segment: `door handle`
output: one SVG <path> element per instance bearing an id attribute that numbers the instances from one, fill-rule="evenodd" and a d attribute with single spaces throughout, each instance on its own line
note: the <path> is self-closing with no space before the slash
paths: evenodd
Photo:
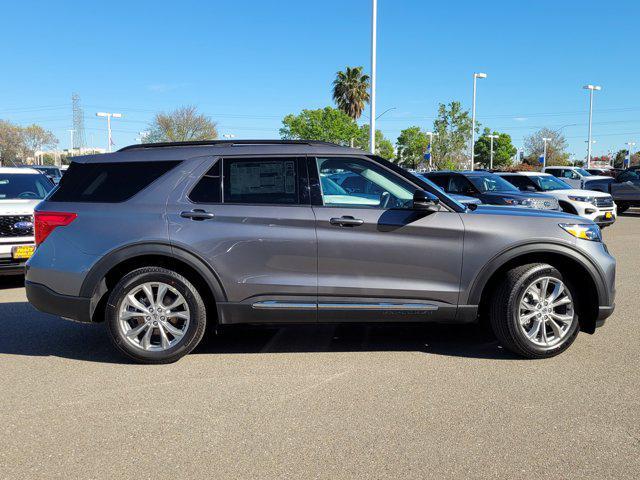
<path id="1" fill-rule="evenodd" d="M 184 211 L 180 213 L 181 217 L 190 219 L 198 221 L 210 219 L 214 218 L 214 214 L 201 209 L 195 209 L 191 211 Z"/>
<path id="2" fill-rule="evenodd" d="M 351 227 L 363 225 L 364 220 L 355 218 L 351 216 L 344 216 L 339 218 L 331 218 L 329 222 L 332 225 Z"/>

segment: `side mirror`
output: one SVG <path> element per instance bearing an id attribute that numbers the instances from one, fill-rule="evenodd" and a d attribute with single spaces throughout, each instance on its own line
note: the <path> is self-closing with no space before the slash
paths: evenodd
<path id="1" fill-rule="evenodd" d="M 435 211 L 439 211 L 439 206 L 440 200 L 434 195 L 429 192 L 422 190 L 415 190 L 413 197 L 413 209 L 415 210 L 437 212 Z"/>

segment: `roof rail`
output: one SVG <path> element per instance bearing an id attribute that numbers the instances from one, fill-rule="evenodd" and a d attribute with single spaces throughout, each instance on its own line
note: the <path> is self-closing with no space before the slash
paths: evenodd
<path id="1" fill-rule="evenodd" d="M 340 145 L 330 142 L 311 140 L 278 140 L 269 139 L 265 140 L 209 140 L 195 141 L 173 142 L 145 143 L 132 145 L 121 148 L 117 151 L 125 151 L 139 149 L 154 148 L 177 147 L 206 146 L 240 146 L 263 145 L 292 145 L 325 146 L 340 147 Z"/>

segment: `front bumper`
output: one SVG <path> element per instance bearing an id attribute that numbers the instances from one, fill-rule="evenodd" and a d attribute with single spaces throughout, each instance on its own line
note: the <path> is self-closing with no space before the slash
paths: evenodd
<path id="1" fill-rule="evenodd" d="M 604 325 L 607 318 L 611 316 L 615 309 L 615 304 L 610 306 L 599 306 L 598 317 L 596 318 L 595 327 L 598 328 Z"/>
<path id="2" fill-rule="evenodd" d="M 26 293 L 28 301 L 38 310 L 47 313 L 59 316 L 64 318 L 81 322 L 91 322 L 91 299 L 82 297 L 70 296 L 59 294 L 41 284 L 26 281 L 25 284 Z"/>
<path id="3" fill-rule="evenodd" d="M 0 276 L 11 275 L 24 275 L 25 271 L 25 262 L 9 262 L 5 263 L 0 260 Z"/>
<path id="4" fill-rule="evenodd" d="M 0 243 L 0 276 L 7 275 L 23 275 L 25 272 L 25 268 L 26 260 L 17 260 L 12 258 L 12 251 L 13 247 L 28 245 L 33 245 L 33 237 L 26 237 L 24 238 L 18 237 L 16 238 L 10 238 L 2 243 Z"/>

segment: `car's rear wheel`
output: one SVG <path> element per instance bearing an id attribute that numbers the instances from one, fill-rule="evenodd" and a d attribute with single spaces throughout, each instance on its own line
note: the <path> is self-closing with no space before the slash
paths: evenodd
<path id="1" fill-rule="evenodd" d="M 630 207 L 630 205 L 625 203 L 619 202 L 621 203 L 617 203 L 617 213 L 620 214 L 625 213 Z"/>
<path id="2" fill-rule="evenodd" d="M 202 339 L 206 325 L 206 309 L 198 291 L 187 279 L 175 272 L 161 267 L 145 267 L 133 271 L 123 277 L 111 292 L 106 310 L 106 320 L 110 336 L 117 348 L 132 359 L 141 363 L 172 363 L 192 351 Z"/>
<path id="3" fill-rule="evenodd" d="M 497 288 L 490 309 L 490 319 L 493 330 L 504 347 L 519 355 L 529 358 L 544 358 L 556 355 L 567 349 L 573 342 L 578 334 L 579 328 L 575 290 L 568 279 L 557 269 L 547 264 L 537 263 L 517 267 L 509 271 L 502 282 Z"/>

